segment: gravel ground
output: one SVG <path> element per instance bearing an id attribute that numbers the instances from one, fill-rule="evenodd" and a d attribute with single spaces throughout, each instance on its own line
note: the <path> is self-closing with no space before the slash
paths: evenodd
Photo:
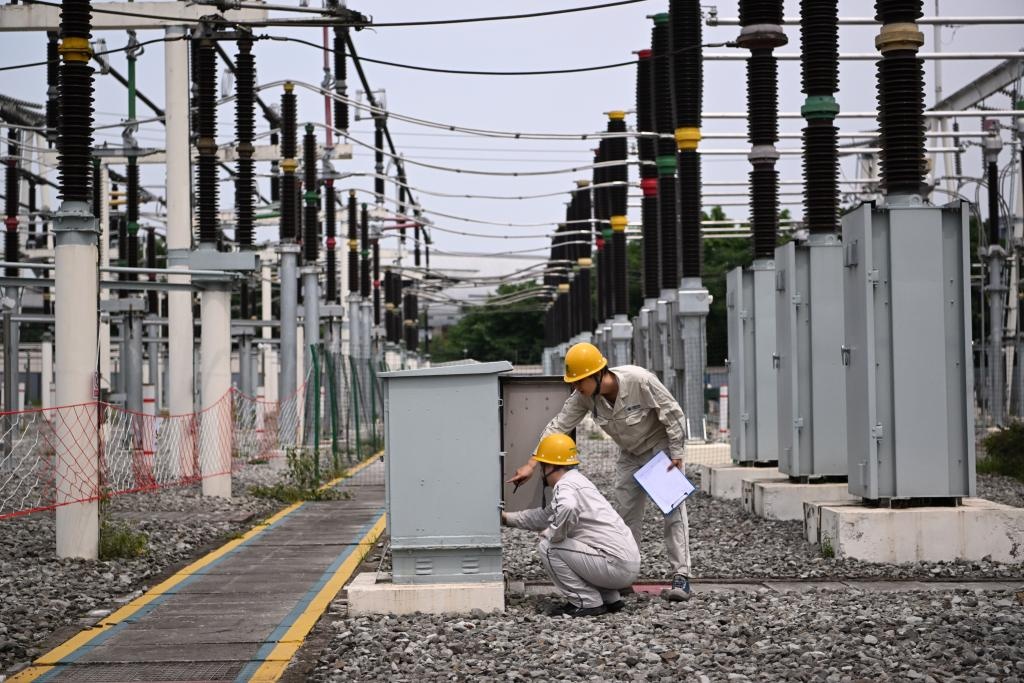
<path id="1" fill-rule="evenodd" d="M 690 531 L 690 545 L 694 576 L 698 578 L 835 579 L 868 578 L 883 579 L 938 578 L 960 577 L 976 579 L 991 578 L 1024 578 L 1024 564 L 1004 564 L 991 562 L 917 563 L 894 565 L 877 565 L 849 559 L 829 559 L 822 557 L 819 548 L 804 541 L 802 521 L 767 521 L 746 513 L 738 502 L 713 499 L 704 492 L 699 491 L 686 502 Z M 507 527 L 503 532 L 505 573 L 508 577 L 529 580 L 547 580 L 535 552 L 537 534 Z M 665 553 L 660 512 L 650 503 L 645 514 L 641 547 L 642 560 L 641 577 L 656 581 L 670 580 L 671 572 Z M 612 464 L 615 456 L 609 442 L 586 440 L 581 443 L 583 471 L 610 499 L 614 481 Z M 978 475 L 978 497 L 1024 508 L 1024 483 L 997 475 Z M 695 468 L 687 468 L 687 474 L 694 482 L 699 479 Z"/>
<path id="2" fill-rule="evenodd" d="M 720 681 L 771 680 L 824 681 L 1001 681 L 1008 683 L 1024 680 L 1024 599 L 1009 592 L 941 592 L 869 593 L 814 590 L 805 593 L 719 592 L 700 594 L 687 603 L 670 603 L 643 595 L 628 598 L 624 612 L 593 618 L 545 617 L 538 610 L 555 603 L 543 598 L 513 599 L 503 615 L 474 614 L 461 617 L 418 615 L 344 618 L 341 604 L 320 625 L 331 637 L 308 681 L 555 680 Z"/>
<path id="3" fill-rule="evenodd" d="M 230 500 L 203 498 L 198 486 L 168 489 L 154 493 L 117 496 L 109 503 L 110 520 L 124 522 L 147 535 L 147 551 L 142 557 L 107 561 L 61 560 L 54 558 L 55 538 L 54 513 L 45 512 L 0 522 L 0 673 L 19 663 L 27 663 L 42 653 L 43 643 L 57 630 L 97 609 L 109 610 L 148 589 L 158 577 L 198 556 L 203 550 L 246 529 L 282 506 L 278 502 L 244 495 L 250 485 L 276 482 L 281 473 L 266 465 L 249 466 L 232 477 L 235 497 Z"/>

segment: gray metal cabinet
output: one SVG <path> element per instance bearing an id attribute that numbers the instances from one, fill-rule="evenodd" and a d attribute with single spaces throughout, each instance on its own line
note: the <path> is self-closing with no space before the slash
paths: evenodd
<path id="1" fill-rule="evenodd" d="M 513 493 L 514 486 L 504 483 L 517 469 L 531 458 L 541 433 L 548 423 L 560 410 L 571 392 L 571 386 L 565 383 L 561 376 L 502 375 L 501 380 L 502 414 L 502 449 L 505 454 L 501 476 L 506 511 L 518 511 L 542 506 L 542 485 L 540 476 L 536 474 Z"/>
<path id="2" fill-rule="evenodd" d="M 497 581 L 502 580 L 500 520 L 500 419 L 499 374 L 511 370 L 511 364 L 503 361 L 382 373 L 385 421 L 386 496 L 393 565 L 393 581 L 398 584 Z"/>
<path id="3" fill-rule="evenodd" d="M 794 477 L 820 477 L 847 476 L 845 369 L 842 362 L 844 319 L 842 246 L 836 235 L 811 235 L 807 243 L 791 242 L 776 248 L 776 350 L 779 444 L 779 471 Z"/>
<path id="4" fill-rule="evenodd" d="M 845 318 L 847 389 L 847 428 L 849 492 L 868 499 L 965 497 L 975 495 L 974 417 L 971 396 L 973 381 L 969 332 L 970 311 L 967 213 L 959 203 L 944 207 L 863 205 L 843 217 Z"/>

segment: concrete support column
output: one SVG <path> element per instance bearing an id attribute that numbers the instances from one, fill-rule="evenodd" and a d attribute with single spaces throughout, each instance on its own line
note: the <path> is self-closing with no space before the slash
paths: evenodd
<path id="1" fill-rule="evenodd" d="M 55 329 L 56 352 L 55 367 L 56 401 L 58 406 L 76 406 L 64 409 L 55 424 L 55 495 L 56 552 L 58 557 L 97 558 L 99 529 L 98 509 L 99 467 L 96 408 L 94 404 L 96 383 L 98 294 L 97 249 L 96 225 L 86 202 L 64 201 L 55 219 L 55 284 L 56 306 Z"/>
<path id="2" fill-rule="evenodd" d="M 143 408 L 142 392 L 143 378 L 143 329 L 141 312 L 129 312 L 123 317 L 122 334 L 126 336 L 123 345 L 126 355 L 122 362 L 122 369 L 125 379 L 125 405 L 128 410 L 135 413 L 141 413 Z"/>
<path id="3" fill-rule="evenodd" d="M 679 396 L 681 405 L 686 417 L 687 435 L 690 440 L 706 441 L 705 421 L 704 378 L 706 367 L 706 322 L 710 307 L 710 295 L 698 278 L 683 280 L 677 293 L 677 316 L 681 354 L 683 363 L 682 384 Z"/>
<path id="4" fill-rule="evenodd" d="M 1004 297 L 1007 289 L 1003 284 L 1003 267 L 1006 255 L 1002 248 L 997 245 L 989 247 L 988 255 L 989 275 L 989 283 L 986 289 L 988 295 L 990 328 L 989 345 L 989 407 L 990 417 L 994 425 L 1001 426 L 1005 424 L 1004 398 L 1005 394 L 1004 365 L 1002 354 L 1004 329 L 1003 324 Z"/>
<path id="5" fill-rule="evenodd" d="M 19 287 L 7 287 L 6 294 L 10 300 L 11 308 L 4 307 L 2 314 L 3 337 L 4 345 L 3 352 L 4 384 L 3 388 L 4 410 L 10 412 L 19 410 L 18 389 L 20 374 L 18 370 L 18 359 L 20 343 L 19 325 L 12 317 L 19 313 L 21 294 Z"/>
<path id="6" fill-rule="evenodd" d="M 41 343 L 41 405 L 44 410 L 51 408 L 53 404 L 51 394 L 53 387 L 53 335 L 47 331 L 43 335 Z M 43 415 L 48 420 L 50 416 L 46 414 Z"/>
<path id="7" fill-rule="evenodd" d="M 254 395 L 253 386 L 254 388 L 253 378 L 251 344 L 251 335 L 247 329 L 239 335 L 238 351 L 239 363 L 239 391 L 243 394 L 250 397 Z"/>
<path id="8" fill-rule="evenodd" d="M 108 313 L 103 312 L 104 303 L 109 299 L 109 290 L 101 288 L 99 294 L 101 311 L 99 319 L 98 355 L 99 359 L 99 385 L 101 390 L 111 391 L 111 334 L 110 317 Z M 100 185 L 99 194 L 100 198 L 99 219 L 99 251 L 100 267 L 105 268 L 110 266 L 109 249 L 110 178 L 107 164 L 100 164 Z"/>
<path id="9" fill-rule="evenodd" d="M 297 314 L 297 271 L 296 267 L 299 248 L 293 244 L 283 244 L 280 248 L 280 370 L 278 386 L 280 400 L 287 400 L 293 397 L 297 388 L 296 356 Z"/>
<path id="10" fill-rule="evenodd" d="M 186 34 L 185 27 L 173 26 L 166 29 L 166 37 L 172 39 L 164 43 L 165 68 L 166 136 L 166 191 L 168 268 L 185 270 L 192 243 L 189 119 L 189 75 L 187 55 L 188 41 L 178 39 Z M 191 291 L 168 291 L 168 355 L 167 388 L 168 408 L 170 415 L 187 415 L 194 412 L 194 348 Z M 181 475 L 194 477 L 191 439 L 182 439 L 182 447 L 187 450 L 174 460 L 185 464 Z M 191 279 L 186 275 L 170 275 L 169 282 L 188 283 Z"/>
<path id="11" fill-rule="evenodd" d="M 159 354 L 160 356 L 160 345 L 158 340 L 160 333 L 160 326 L 150 325 L 146 327 L 146 333 L 149 340 L 147 343 L 148 351 L 148 383 L 153 386 L 154 392 L 155 408 L 159 411 L 160 403 L 160 390 L 161 384 Z"/>
<path id="12" fill-rule="evenodd" d="M 303 301 L 303 350 L 304 366 L 312 369 L 310 347 L 320 343 L 319 296 L 319 285 L 318 281 L 319 273 L 317 267 L 304 267 L 302 271 L 303 290 L 304 294 Z"/>
<path id="13" fill-rule="evenodd" d="M 203 496 L 231 498 L 231 404 L 228 395 L 231 384 L 230 290 L 226 283 L 210 283 L 201 295 L 201 322 L 202 330 L 200 351 L 201 355 L 200 367 L 201 379 L 202 410 L 200 426 L 200 462 Z"/>

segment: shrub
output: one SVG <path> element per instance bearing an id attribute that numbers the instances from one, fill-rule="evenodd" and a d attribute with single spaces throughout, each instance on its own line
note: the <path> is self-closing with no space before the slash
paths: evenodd
<path id="1" fill-rule="evenodd" d="M 1024 481 L 1024 422 L 1015 422 L 988 435 L 982 440 L 981 445 L 986 457 L 978 458 L 977 469 L 978 473 L 992 473 L 1006 475 Z"/>
<path id="2" fill-rule="evenodd" d="M 144 555 L 147 549 L 148 539 L 144 533 L 135 531 L 129 524 L 112 522 L 105 520 L 101 524 L 99 536 L 99 559 L 103 560 L 124 559 L 130 559 Z"/>

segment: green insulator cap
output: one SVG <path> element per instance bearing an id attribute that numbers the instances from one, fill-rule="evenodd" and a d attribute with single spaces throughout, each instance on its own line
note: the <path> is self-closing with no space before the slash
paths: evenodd
<path id="1" fill-rule="evenodd" d="M 1018 110 L 1024 110 L 1024 98 L 1021 98 L 1016 101 L 1015 105 L 1015 109 Z"/>
<path id="2" fill-rule="evenodd" d="M 656 157 L 656 164 L 659 176 L 671 176 L 675 174 L 677 166 L 677 161 L 675 155 L 666 155 Z"/>
<path id="3" fill-rule="evenodd" d="M 611 239 L 613 235 L 613 232 L 611 228 L 603 228 L 601 232 L 604 239 L 607 240 Z"/>
<path id="4" fill-rule="evenodd" d="M 308 191 L 304 193 L 304 199 L 308 202 L 317 202 L 320 198 L 320 193 L 312 191 Z"/>
<path id="5" fill-rule="evenodd" d="M 808 96 L 804 104 L 801 108 L 801 113 L 804 118 L 810 120 L 833 120 L 840 111 L 839 105 L 832 96 Z"/>
<path id="6" fill-rule="evenodd" d="M 306 133 L 310 133 L 314 132 L 314 125 L 311 123 L 307 123 L 305 126 L 305 131 Z"/>
<path id="7" fill-rule="evenodd" d="M 670 13 L 659 13 L 652 16 L 653 21 L 655 25 L 664 25 L 669 23 L 670 19 Z"/>
<path id="8" fill-rule="evenodd" d="M 135 222 L 127 222 L 127 232 L 133 235 L 137 234 L 139 230 L 139 224 Z"/>

